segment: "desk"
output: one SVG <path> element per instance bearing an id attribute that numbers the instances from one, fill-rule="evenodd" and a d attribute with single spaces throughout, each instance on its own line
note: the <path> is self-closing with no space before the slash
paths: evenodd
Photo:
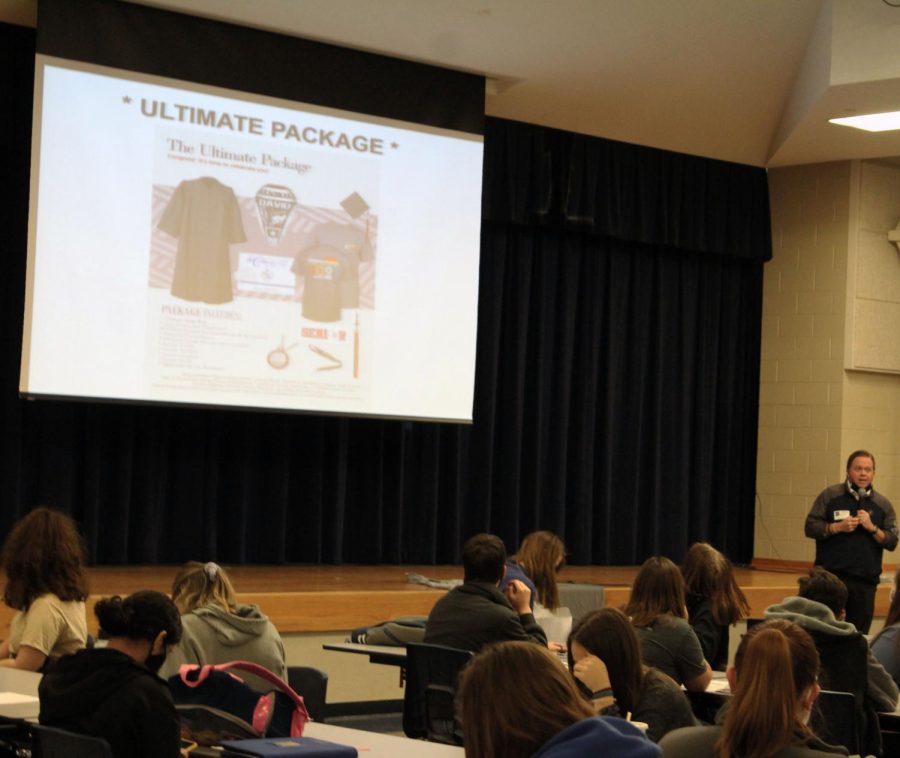
<path id="1" fill-rule="evenodd" d="M 14 718 L 37 719 L 39 712 L 38 689 L 42 674 L 12 668 L 0 667 L 0 716 Z M 25 702 L 2 702 L 7 699 L 23 701 Z"/>
<path id="2" fill-rule="evenodd" d="M 362 758 L 460 758 L 465 755 L 463 748 L 396 736 L 365 731 L 310 721 L 305 728 L 304 735 L 355 747 Z"/>
<path id="3" fill-rule="evenodd" d="M 405 665 L 407 652 L 405 646 L 389 646 L 369 645 L 348 642 L 344 643 L 323 643 L 323 649 L 333 651 L 368 655 L 370 662 L 403 667 Z"/>

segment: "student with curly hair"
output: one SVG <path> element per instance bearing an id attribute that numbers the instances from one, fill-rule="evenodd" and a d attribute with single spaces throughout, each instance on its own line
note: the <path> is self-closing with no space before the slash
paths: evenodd
<path id="1" fill-rule="evenodd" d="M 3 598 L 7 606 L 17 611 L 11 622 L 9 638 L 0 645 L 0 665 L 33 671 L 39 671 L 46 662 L 85 647 L 87 636 L 85 601 L 88 596 L 88 586 L 84 571 L 84 550 L 76 524 L 68 515 L 40 506 L 18 521 L 6 538 L 0 561 L 7 580 Z"/>
<path id="2" fill-rule="evenodd" d="M 283 642 L 276 628 L 256 605 L 238 603 L 233 586 L 225 569 L 213 562 L 203 563 L 192 561 L 184 565 L 175 577 L 172 586 L 172 599 L 182 615 L 183 634 L 181 640 L 170 653 L 160 673 L 165 678 L 177 674 L 181 663 L 214 664 L 240 660 L 258 663 L 287 682 L 287 672 Z M 263 690 L 270 688 L 267 683 L 251 674 L 242 673 L 241 677 L 252 687 Z"/>
<path id="3" fill-rule="evenodd" d="M 116 758 L 174 758 L 180 754 L 180 724 L 168 686 L 156 673 L 164 660 L 168 649 L 180 640 L 181 624 L 177 608 L 164 594 L 148 590 L 137 592 L 124 599 L 117 596 L 99 601 L 95 608 L 102 636 L 109 639 L 106 647 L 83 650 L 60 659 L 45 674 L 39 686 L 40 723 L 104 739 L 109 743 Z"/>
<path id="4" fill-rule="evenodd" d="M 750 614 L 750 606 L 735 578 L 732 565 L 727 557 L 707 543 L 695 543 L 690 547 L 681 568 L 685 584 L 688 621 L 697 636 L 706 659 L 714 670 L 724 671 L 728 662 L 729 640 L 729 627 Z"/>

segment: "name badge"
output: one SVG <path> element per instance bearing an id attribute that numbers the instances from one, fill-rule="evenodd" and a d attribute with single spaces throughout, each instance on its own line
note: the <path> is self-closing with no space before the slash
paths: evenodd
<path id="1" fill-rule="evenodd" d="M 833 513 L 833 521 L 841 521 L 851 516 L 849 510 L 835 510 Z"/>

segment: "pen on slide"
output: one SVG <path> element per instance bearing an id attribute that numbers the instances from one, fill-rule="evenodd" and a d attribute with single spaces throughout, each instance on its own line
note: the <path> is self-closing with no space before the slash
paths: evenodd
<path id="1" fill-rule="evenodd" d="M 310 345 L 310 349 L 322 357 L 340 365 L 341 361 L 329 353 L 325 351 L 319 347 L 315 345 Z"/>
<path id="2" fill-rule="evenodd" d="M 332 362 L 333 365 L 326 366 L 317 368 L 317 371 L 324 371 L 337 369 L 343 366 L 343 362 L 339 359 L 315 345 L 309 345 L 309 349 L 327 360 Z"/>

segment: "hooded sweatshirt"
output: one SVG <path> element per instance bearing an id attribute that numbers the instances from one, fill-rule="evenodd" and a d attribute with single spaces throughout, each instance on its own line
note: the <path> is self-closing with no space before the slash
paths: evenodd
<path id="1" fill-rule="evenodd" d="M 102 738 L 110 744 L 115 758 L 175 758 L 180 755 L 180 725 L 168 686 L 159 677 L 124 653 L 107 648 L 83 650 L 61 658 L 46 671 L 39 685 L 40 711 L 39 719 L 41 724 Z"/>
<path id="2" fill-rule="evenodd" d="M 532 758 L 580 758 L 584 756 L 597 755 L 613 756 L 617 758 L 657 758 L 662 755 L 660 748 L 646 737 L 639 728 L 622 719 L 604 716 L 584 719 L 567 728 L 545 744 Z"/>
<path id="3" fill-rule="evenodd" d="M 780 604 L 773 605 L 765 610 L 765 619 L 784 619 L 795 623 L 810 632 L 826 635 L 849 637 L 861 636 L 852 623 L 836 620 L 832 611 L 824 604 L 801 597 L 793 596 L 787 598 Z M 869 649 L 867 661 L 867 679 L 868 683 L 867 696 L 878 711 L 891 712 L 896 707 L 900 693 L 897 685 Z"/>
<path id="4" fill-rule="evenodd" d="M 181 664 L 216 664 L 239 660 L 249 661 L 267 668 L 283 680 L 287 682 L 287 672 L 283 642 L 277 630 L 255 604 L 238 605 L 233 614 L 215 604 L 209 604 L 182 616 L 183 634 L 180 642 L 170 651 L 160 672 L 160 677 L 167 678 L 178 673 Z M 250 674 L 240 673 L 240 678 L 257 691 L 264 692 L 272 689 L 271 685 Z"/>

